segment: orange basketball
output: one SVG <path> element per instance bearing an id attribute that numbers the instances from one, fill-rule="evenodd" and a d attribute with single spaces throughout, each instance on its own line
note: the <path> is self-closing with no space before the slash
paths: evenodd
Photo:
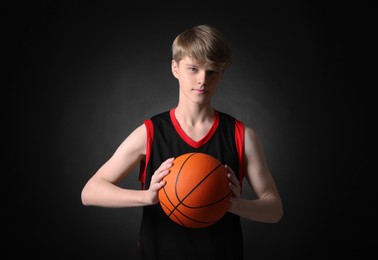
<path id="1" fill-rule="evenodd" d="M 229 199 L 231 195 L 227 173 L 226 169 L 220 161 L 212 156 L 202 153 L 187 153 L 175 158 L 169 174 L 165 176 L 166 184 L 162 189 L 160 189 L 158 195 L 160 204 L 167 216 L 176 223 L 185 227 L 192 228 L 201 228 L 209 226 L 215 223 L 225 215 L 230 205 Z"/>

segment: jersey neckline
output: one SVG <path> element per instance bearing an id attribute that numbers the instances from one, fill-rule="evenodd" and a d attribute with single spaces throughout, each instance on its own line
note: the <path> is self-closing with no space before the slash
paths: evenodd
<path id="1" fill-rule="evenodd" d="M 189 137 L 181 127 L 175 115 L 175 107 L 170 110 L 170 118 L 173 125 L 176 131 L 183 140 L 186 143 L 190 146 L 194 148 L 198 148 L 200 147 L 209 141 L 214 134 L 219 124 L 219 113 L 215 108 L 214 111 L 214 119 L 211 127 L 204 137 L 201 139 L 197 141 L 195 141 Z"/>

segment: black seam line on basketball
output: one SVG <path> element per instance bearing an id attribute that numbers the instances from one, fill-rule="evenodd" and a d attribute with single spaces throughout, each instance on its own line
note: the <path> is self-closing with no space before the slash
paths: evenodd
<path id="1" fill-rule="evenodd" d="M 167 194 L 165 187 L 163 187 L 163 190 L 166 197 L 171 205 L 171 206 L 175 206 L 174 205 L 170 198 Z M 168 206 L 167 206 L 163 203 L 168 209 L 169 209 Z"/>
<path id="2" fill-rule="evenodd" d="M 184 161 L 181 165 L 181 166 L 177 174 L 177 176 L 179 175 L 183 167 L 190 157 L 191 157 L 196 153 L 193 153 L 189 155 Z M 171 204 L 174 207 L 168 216 L 170 216 L 173 212 L 174 211 L 176 210 L 177 206 L 175 206 L 174 205 L 171 200 L 170 200 L 168 195 L 166 193 L 164 188 L 164 191 L 166 195 L 166 196 Z M 179 202 L 180 200 L 177 195 L 177 191 L 175 190 L 176 198 L 177 198 Z M 177 180 L 178 178 L 176 177 L 175 185 L 175 189 L 176 189 L 177 185 Z"/>
<path id="3" fill-rule="evenodd" d="M 206 221 L 202 221 L 195 219 L 192 218 L 183 213 L 178 209 L 175 211 L 181 213 L 182 216 L 192 221 L 193 222 L 205 224 L 211 224 L 216 222 L 219 220 Z M 173 215 L 177 218 L 178 218 L 176 214 L 172 212 Z"/>
<path id="4" fill-rule="evenodd" d="M 182 212 L 178 209 L 174 212 L 177 212 L 181 214 L 181 216 L 185 217 L 187 219 L 191 220 L 192 222 L 204 224 L 212 224 L 217 222 L 219 220 L 206 221 L 202 221 L 194 219 L 188 216 Z M 181 220 L 178 215 L 172 212 L 172 214 L 169 214 L 169 217 L 172 219 L 171 215 L 173 215 L 177 220 L 178 221 L 184 226 L 188 226 L 184 224 Z"/>
<path id="5" fill-rule="evenodd" d="M 171 216 L 172 212 L 176 209 L 175 208 L 173 203 L 169 197 L 165 188 L 165 187 L 164 185 L 163 189 L 165 196 L 166 197 L 173 208 L 169 215 L 167 216 Z M 188 159 L 194 155 L 196 153 L 191 153 L 193 154 L 189 155 L 181 165 L 180 169 L 178 173 L 178 175 L 181 171 L 182 167 L 184 167 L 184 165 Z M 164 205 L 168 208 L 166 209 L 169 209 L 167 205 Z M 177 181 L 176 179 L 176 183 L 177 185 Z M 177 197 L 178 201 L 181 201 L 178 199 Z M 182 214 L 181 211 L 180 213 Z"/>
<path id="6" fill-rule="evenodd" d="M 168 215 L 171 219 L 171 215 L 175 216 L 175 218 L 182 224 L 180 225 L 186 226 L 180 219 L 176 214 L 172 214 L 172 211 L 170 211 L 170 214 Z M 165 189 L 165 187 L 164 189 L 163 187 L 164 193 L 166 196 L 166 197 L 172 206 L 173 206 L 173 204 L 166 192 Z M 169 211 L 170 209 L 169 208 L 165 203 L 161 202 L 160 202 L 162 206 L 164 206 Z M 177 210 L 182 216 L 183 214 L 183 216 L 188 218 L 188 217 L 184 215 L 181 211 Z"/>
<path id="7" fill-rule="evenodd" d="M 176 216 L 176 214 L 174 214 L 172 215 L 176 217 L 175 218 L 178 222 L 181 222 L 179 223 L 183 226 L 186 226 L 181 220 L 178 216 Z M 172 219 L 172 218 L 171 217 L 171 219 Z"/>
<path id="8" fill-rule="evenodd" d="M 177 209 L 174 211 L 178 212 L 184 217 L 194 222 L 198 223 L 207 224 L 211 224 L 216 222 L 219 220 L 206 221 L 202 221 L 194 219 L 188 216 L 182 212 L 178 209 Z M 172 210 L 169 215 L 170 218 L 172 214 L 173 216 L 177 217 L 175 218 L 178 219 L 182 224 L 182 222 L 177 215 L 173 212 L 174 210 Z"/>
<path id="9" fill-rule="evenodd" d="M 217 166 L 197 184 L 182 200 L 179 199 L 177 195 L 177 191 L 175 189 L 176 196 L 179 201 L 179 202 L 172 210 L 170 214 L 171 215 L 177 208 L 179 206 L 182 204 L 183 204 L 184 200 L 198 187 L 199 187 L 201 183 L 205 181 L 213 172 L 221 166 L 223 165 L 221 164 L 220 164 Z M 178 177 L 176 180 L 176 184 L 177 184 L 177 181 Z M 182 168 L 181 166 L 180 170 L 180 172 Z M 180 173 L 179 171 L 178 176 Z M 183 162 L 183 164 L 182 167 L 184 164 Z M 174 185 L 176 186 L 178 185 Z"/>
<path id="10" fill-rule="evenodd" d="M 173 214 L 173 215 L 177 221 L 181 223 L 181 225 L 185 226 L 185 225 L 176 214 Z M 166 207 L 168 211 L 169 210 L 168 206 L 164 203 L 162 202 L 161 201 L 161 205 L 165 207 L 165 209 Z M 171 214 L 169 214 L 169 216 L 172 220 Z M 181 214 L 185 216 L 184 214 L 183 214 L 179 211 Z"/>
<path id="11" fill-rule="evenodd" d="M 197 209 L 201 208 L 206 207 L 217 204 L 217 203 L 221 202 L 228 197 L 231 193 L 232 192 L 228 192 L 226 195 L 217 201 L 213 202 L 212 203 L 200 206 L 191 206 L 187 205 L 184 203 L 182 203 L 182 206 L 185 206 L 186 208 Z"/>
<path id="12" fill-rule="evenodd" d="M 177 208 L 173 208 L 168 215 L 170 218 L 172 214 L 183 226 L 186 226 L 180 219 L 173 211 L 179 212 L 182 216 L 192 221 L 197 223 L 208 224 L 212 224 L 216 222 L 216 220 L 212 221 L 200 221 L 192 218 L 188 216 L 182 212 L 178 209 Z M 173 206 L 173 204 L 166 192 L 165 188 L 164 186 L 163 190 L 166 197 L 172 206 Z M 165 203 L 161 202 L 161 205 L 165 207 L 169 212 L 169 208 Z"/>
<path id="13" fill-rule="evenodd" d="M 170 215 L 173 215 L 177 221 L 181 223 L 181 225 L 186 226 L 180 219 L 176 214 L 170 214 L 168 215 L 172 220 L 172 216 Z M 168 206 L 165 203 L 161 202 L 160 203 L 161 205 L 165 207 L 168 211 L 170 210 Z M 168 196 L 167 197 L 167 198 L 169 201 L 172 206 L 173 204 L 170 200 Z M 183 216 L 185 214 L 183 214 L 179 211 Z"/>
<path id="14" fill-rule="evenodd" d="M 178 177 L 180 174 L 184 166 L 189 159 L 191 157 L 196 153 L 193 153 L 187 157 L 181 165 L 181 166 L 177 174 L 177 176 L 175 182 L 175 194 L 178 201 L 180 201 L 180 200 L 177 194 L 177 187 Z"/>

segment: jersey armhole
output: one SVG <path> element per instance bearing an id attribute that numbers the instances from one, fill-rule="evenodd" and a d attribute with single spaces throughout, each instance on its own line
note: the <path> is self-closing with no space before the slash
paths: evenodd
<path id="1" fill-rule="evenodd" d="M 151 153 L 151 147 L 154 135 L 154 129 L 153 124 L 151 119 L 146 119 L 144 122 L 144 126 L 145 124 L 147 135 L 146 133 L 147 138 L 146 143 L 146 154 L 145 159 L 141 160 L 140 163 L 139 180 L 141 183 L 141 189 L 144 190 L 145 188 L 146 172 L 148 163 L 150 159 Z"/>
<path id="2" fill-rule="evenodd" d="M 241 189 L 242 189 L 242 183 L 244 176 L 244 133 L 245 128 L 244 123 L 236 119 L 235 122 L 235 134 L 236 146 L 239 164 L 239 181 Z"/>

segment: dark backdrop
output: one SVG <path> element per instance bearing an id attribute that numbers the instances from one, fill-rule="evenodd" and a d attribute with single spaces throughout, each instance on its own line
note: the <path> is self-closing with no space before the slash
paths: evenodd
<path id="1" fill-rule="evenodd" d="M 363 223 L 371 212 L 368 202 L 355 198 L 355 190 L 363 182 L 357 177 L 344 170 L 354 169 L 350 163 L 357 158 L 346 151 L 344 145 L 354 133 L 347 125 L 347 115 L 357 115 L 356 109 L 348 106 L 350 96 L 358 97 L 360 89 L 348 87 L 356 83 L 349 73 L 351 54 L 348 41 L 350 34 L 356 33 L 354 18 L 346 13 L 354 7 L 324 6 L 317 4 L 254 4 L 242 5 L 236 2 L 209 4 L 188 2 L 179 7 L 136 3 L 137 7 L 105 1 L 85 4 L 72 3 L 5 5 L 3 11 L 7 17 L 4 41 L 10 44 L 4 51 L 11 56 L 9 63 L 11 82 L 2 88 L 11 94 L 4 95 L 6 130 L 6 188 L 2 193 L 3 214 L 11 232 L 8 241 L 12 245 L 19 245 L 10 252 L 15 258 L 23 254 L 49 259 L 128 259 L 135 257 L 142 208 L 116 209 L 85 207 L 81 204 L 80 193 L 85 183 L 110 156 L 127 135 L 147 118 L 176 105 L 179 87 L 170 72 L 171 44 L 175 36 L 186 28 L 203 23 L 209 23 L 221 29 L 229 40 L 234 55 L 234 63 L 226 73 L 213 103 L 217 109 L 234 115 L 256 130 L 262 140 L 270 168 L 282 196 L 285 214 L 278 224 L 266 224 L 243 220 L 246 259 L 317 259 L 323 256 L 360 255 L 366 248 L 359 236 L 361 231 L 357 226 Z M 138 175 L 137 170 L 121 185 L 139 189 Z M 362 128 L 366 123 L 360 113 L 358 123 Z"/>

